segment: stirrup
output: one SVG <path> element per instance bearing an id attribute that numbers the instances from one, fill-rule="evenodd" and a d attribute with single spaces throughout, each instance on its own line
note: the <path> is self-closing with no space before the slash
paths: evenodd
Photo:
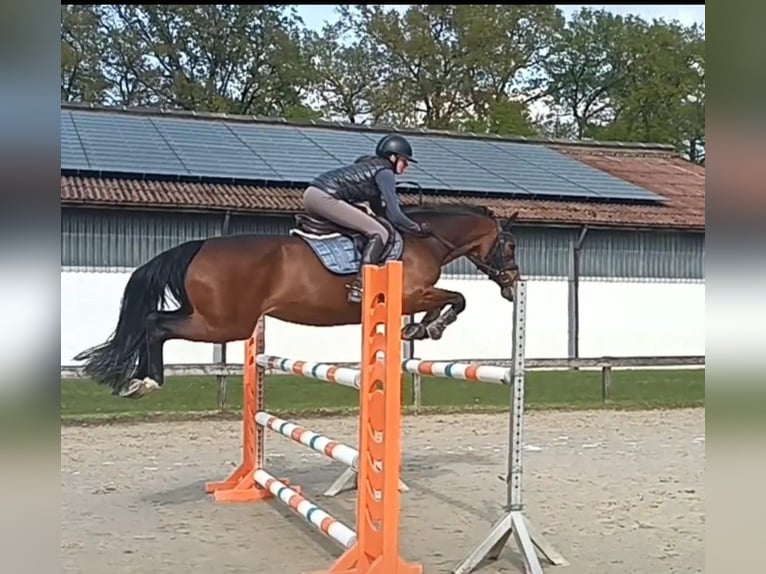
<path id="1" fill-rule="evenodd" d="M 353 303 L 360 303 L 363 296 L 362 287 L 355 284 L 350 284 L 352 285 L 347 285 L 348 289 L 347 297 L 347 301 Z"/>

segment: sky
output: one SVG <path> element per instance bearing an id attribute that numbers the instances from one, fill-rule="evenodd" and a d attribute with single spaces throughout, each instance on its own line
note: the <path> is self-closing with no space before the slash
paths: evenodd
<path id="1" fill-rule="evenodd" d="M 655 18 L 664 18 L 668 20 L 677 20 L 686 26 L 694 23 L 705 24 L 705 4 L 698 5 L 557 5 L 567 17 L 586 6 L 595 9 L 605 9 L 616 14 L 631 14 L 639 16 L 649 21 Z M 326 21 L 336 20 L 335 5 L 296 5 L 299 13 L 308 27 L 319 31 Z M 403 13 L 410 5 L 390 5 Z"/>

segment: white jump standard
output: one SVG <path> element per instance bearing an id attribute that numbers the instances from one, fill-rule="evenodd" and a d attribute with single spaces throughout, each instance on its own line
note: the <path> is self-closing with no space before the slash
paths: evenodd
<path id="1" fill-rule="evenodd" d="M 550 564 L 564 566 L 568 565 L 566 559 L 541 535 L 535 531 L 523 512 L 522 493 L 522 465 L 524 398 L 525 312 L 526 296 L 526 282 L 520 281 L 516 286 L 514 298 L 512 368 L 505 369 L 504 383 L 509 385 L 511 390 L 511 406 L 510 410 L 508 467 L 506 475 L 507 491 L 506 513 L 492 526 L 485 539 L 453 570 L 453 574 L 467 574 L 477 568 L 483 560 L 496 560 L 512 534 L 523 557 L 526 574 L 543 574 L 543 570 L 536 552 L 535 547 L 546 557 Z"/>

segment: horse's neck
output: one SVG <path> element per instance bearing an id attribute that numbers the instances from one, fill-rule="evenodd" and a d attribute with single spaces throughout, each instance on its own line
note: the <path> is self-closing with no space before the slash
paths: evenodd
<path id="1" fill-rule="evenodd" d="M 477 231 L 473 231 L 478 228 L 470 225 L 461 225 L 457 220 L 450 225 L 443 225 L 434 224 L 433 231 L 438 234 L 441 238 L 453 245 L 455 249 L 445 249 L 445 252 L 442 265 L 448 263 L 464 255 L 480 243 L 482 234 Z"/>

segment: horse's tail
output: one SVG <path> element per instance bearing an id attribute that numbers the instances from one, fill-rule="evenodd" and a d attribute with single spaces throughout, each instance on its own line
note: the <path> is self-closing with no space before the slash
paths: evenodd
<path id="1" fill-rule="evenodd" d="M 191 313 L 191 306 L 185 286 L 186 271 L 205 240 L 196 240 L 184 243 L 159 254 L 135 270 L 131 275 L 124 290 L 116 329 L 106 342 L 81 352 L 74 357 L 74 361 L 85 361 L 84 372 L 100 384 L 105 384 L 117 392 L 135 375 L 139 362 L 146 364 L 147 352 L 146 337 L 147 333 L 146 322 L 147 316 L 166 305 L 166 289 L 180 305 L 179 312 Z"/>

